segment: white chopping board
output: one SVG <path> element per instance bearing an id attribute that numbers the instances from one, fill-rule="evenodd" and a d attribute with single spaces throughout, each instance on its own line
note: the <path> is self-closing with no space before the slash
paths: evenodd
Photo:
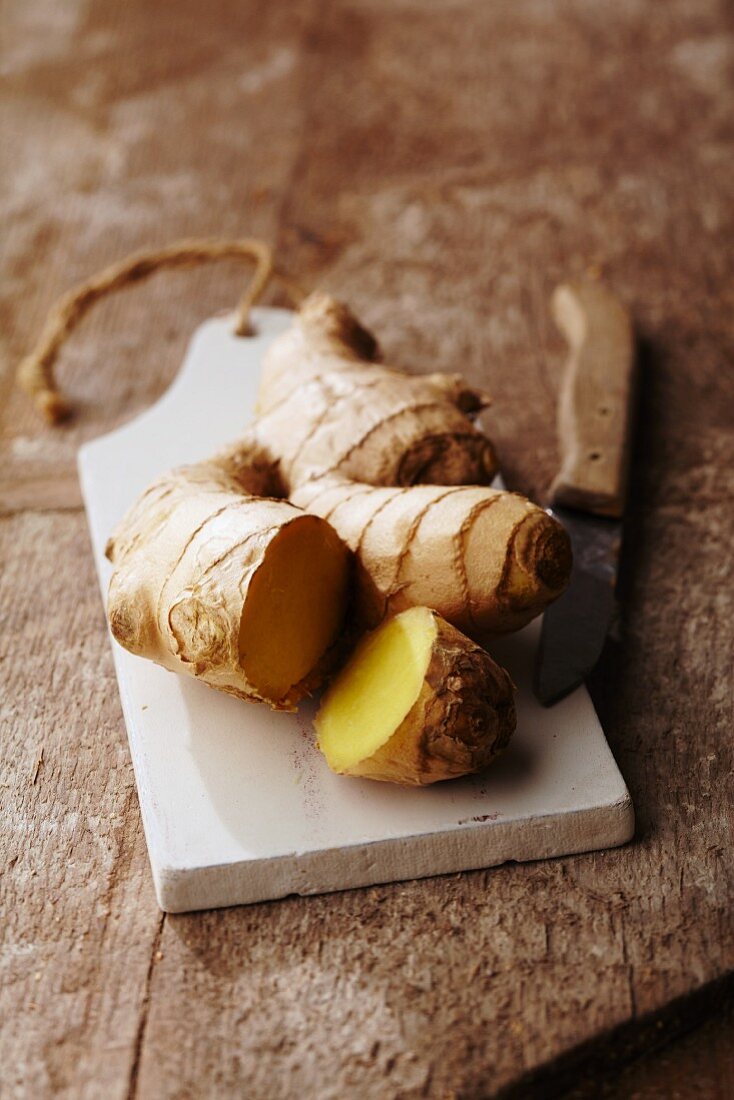
<path id="1" fill-rule="evenodd" d="M 162 910 L 178 912 L 314 893 L 610 847 L 629 841 L 635 828 L 632 803 L 584 686 L 548 711 L 536 703 L 530 688 L 532 663 L 539 632 L 537 621 L 516 635 L 498 640 L 491 652 L 509 670 L 517 686 L 518 727 L 508 750 L 486 773 L 418 790 L 333 775 L 313 743 L 311 703 L 294 716 L 233 699 L 132 655 L 111 641 L 157 897 Z M 290 324 L 290 312 L 263 308 L 254 312 L 255 336 L 234 337 L 230 317 L 218 317 L 203 324 L 194 335 L 180 374 L 158 403 L 130 423 L 80 449 L 79 468 L 97 569 L 105 601 L 111 568 L 103 554 L 106 540 L 132 501 L 157 476 L 173 466 L 194 462 L 236 438 L 252 417 L 261 362 L 268 343 Z"/>

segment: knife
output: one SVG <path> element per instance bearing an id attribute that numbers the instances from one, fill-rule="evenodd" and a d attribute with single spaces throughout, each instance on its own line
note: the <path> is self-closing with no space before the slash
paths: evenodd
<path id="1" fill-rule="evenodd" d="M 630 314 L 613 293 L 600 282 L 583 281 L 558 286 L 551 303 L 554 320 L 569 343 L 569 354 L 562 383 L 558 408 L 558 432 L 562 460 L 560 469 L 551 486 L 549 512 L 561 521 L 571 538 L 574 562 L 567 591 L 545 611 L 536 661 L 534 691 L 541 704 L 548 706 L 565 696 L 585 679 L 600 657 L 615 609 L 615 592 L 627 485 L 635 389 L 635 346 Z"/>

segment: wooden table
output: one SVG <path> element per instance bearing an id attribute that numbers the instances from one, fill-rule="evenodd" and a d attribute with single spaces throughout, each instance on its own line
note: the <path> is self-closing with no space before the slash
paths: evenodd
<path id="1" fill-rule="evenodd" d="M 478 1098 L 498 1093 L 550 1096 L 583 1079 L 597 1080 L 645 1047 L 715 1011 L 734 964 L 734 876 L 731 849 L 734 418 L 732 241 L 734 157 L 725 3 L 383 2 L 372 0 L 259 4 L 234 0 L 167 4 L 8 0 L 3 13 L 2 467 L 0 473 L 3 874 L 0 1093 L 23 1097 Z M 294 276 L 347 297 L 376 329 L 390 358 L 416 370 L 459 369 L 495 394 L 491 423 L 510 484 L 541 494 L 555 468 L 554 403 L 563 349 L 549 322 L 547 295 L 557 280 L 593 269 L 603 273 L 633 308 L 644 344 L 641 415 L 621 591 L 625 625 L 593 676 L 592 693 L 638 809 L 638 837 L 624 850 L 218 912 L 163 918 L 154 902 L 129 756 L 74 466 L 77 445 L 138 413 L 169 385 L 194 325 L 236 299 L 244 274 L 233 267 L 162 276 L 101 306 L 64 352 L 60 373 L 79 411 L 64 429 L 44 428 L 11 380 L 15 363 L 34 340 L 50 302 L 70 285 L 134 248 L 210 234 L 265 236 Z"/>

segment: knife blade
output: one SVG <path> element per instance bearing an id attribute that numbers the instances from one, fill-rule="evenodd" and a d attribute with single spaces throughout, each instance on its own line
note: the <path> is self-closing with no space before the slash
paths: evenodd
<path id="1" fill-rule="evenodd" d="M 587 281 L 558 286 L 551 301 L 555 321 L 569 343 L 569 354 L 561 387 L 558 410 L 558 430 L 562 464 L 551 488 L 551 512 L 566 528 L 571 539 L 574 559 L 570 583 L 565 593 L 545 612 L 536 660 L 534 687 L 538 701 L 549 706 L 566 695 L 583 681 L 599 660 L 615 609 L 615 591 L 622 534 L 622 519 L 625 507 L 635 388 L 635 347 L 630 314 L 615 295 L 601 283 Z"/>

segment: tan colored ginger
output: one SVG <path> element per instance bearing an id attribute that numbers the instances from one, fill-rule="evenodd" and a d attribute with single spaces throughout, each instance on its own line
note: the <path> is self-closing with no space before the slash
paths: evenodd
<path id="1" fill-rule="evenodd" d="M 173 670 L 189 672 L 222 691 L 290 708 L 319 681 L 340 637 L 350 596 L 351 548 L 356 558 L 357 625 L 363 628 L 412 605 L 425 605 L 477 638 L 523 626 L 564 589 L 570 568 L 569 540 L 558 523 L 524 498 L 487 487 L 497 467 L 491 445 L 470 419 L 488 402 L 454 375 L 405 376 L 375 362 L 376 342 L 343 305 L 317 294 L 306 302 L 290 330 L 273 343 L 264 365 L 256 422 L 243 440 L 213 460 L 165 475 L 132 507 L 107 550 L 114 567 L 107 614 L 120 644 Z M 432 664 L 452 677 L 452 699 L 474 697 L 455 682 L 480 660 L 477 648 L 456 633 L 451 644 L 475 655 L 469 665 Z M 457 750 L 454 775 L 479 766 L 495 736 L 488 714 L 471 763 L 465 747 Z M 421 765 L 417 778 L 400 782 L 428 782 L 434 771 Z M 448 687 L 431 673 L 432 690 L 443 698 Z M 448 625 L 436 635 L 443 647 Z"/>
<path id="2" fill-rule="evenodd" d="M 289 492 L 306 482 L 332 475 L 375 486 L 409 486 L 415 484 L 489 484 L 497 471 L 497 460 L 491 443 L 470 419 L 489 403 L 487 395 L 466 385 L 459 375 L 437 374 L 410 376 L 373 361 L 378 354 L 376 340 L 360 324 L 345 305 L 327 295 L 318 292 L 306 300 L 290 329 L 274 341 L 264 358 L 257 403 L 256 435 L 261 445 L 277 459 L 283 484 Z"/>
<path id="3" fill-rule="evenodd" d="M 327 519 L 358 558 L 358 606 L 363 623 L 372 627 L 386 614 L 414 605 L 429 605 L 450 622 L 478 639 L 523 627 L 565 589 L 571 568 L 570 543 L 562 526 L 540 508 L 519 495 L 488 488 L 497 468 L 492 446 L 471 420 L 489 399 L 453 375 L 407 376 L 374 362 L 376 343 L 345 306 L 320 293 L 306 301 L 291 328 L 275 341 L 265 358 L 258 400 L 259 416 L 252 430 L 257 445 L 276 459 L 284 493 L 296 504 Z"/>
<path id="4" fill-rule="evenodd" d="M 564 530 L 540 509 L 519 495 L 489 488 L 462 486 L 418 486 L 408 489 L 378 489 L 338 480 L 306 484 L 290 496 L 297 505 L 326 519 L 357 554 L 357 609 L 360 620 L 372 628 L 388 614 L 416 605 L 431 606 L 460 630 L 479 639 L 521 628 L 550 602 L 566 585 L 570 555 Z"/>
<path id="5" fill-rule="evenodd" d="M 507 673 L 497 665 L 486 652 L 426 607 L 414 607 L 392 618 L 364 638 L 326 694 L 315 721 L 319 745 L 330 767 L 338 773 L 410 785 L 425 785 L 471 773 L 488 765 L 507 744 L 515 727 L 514 687 Z"/>
<path id="6" fill-rule="evenodd" d="M 153 660 L 172 671 L 189 673 L 212 686 L 241 698 L 265 701 L 279 709 L 290 709 L 317 684 L 319 668 L 341 631 L 349 597 L 351 565 L 349 552 L 328 523 L 285 502 L 254 495 L 269 491 L 269 470 L 239 448 L 239 467 L 228 455 L 171 472 L 154 483 L 132 507 L 107 545 L 107 555 L 115 567 L 109 590 L 108 617 L 113 635 L 127 650 Z"/>

